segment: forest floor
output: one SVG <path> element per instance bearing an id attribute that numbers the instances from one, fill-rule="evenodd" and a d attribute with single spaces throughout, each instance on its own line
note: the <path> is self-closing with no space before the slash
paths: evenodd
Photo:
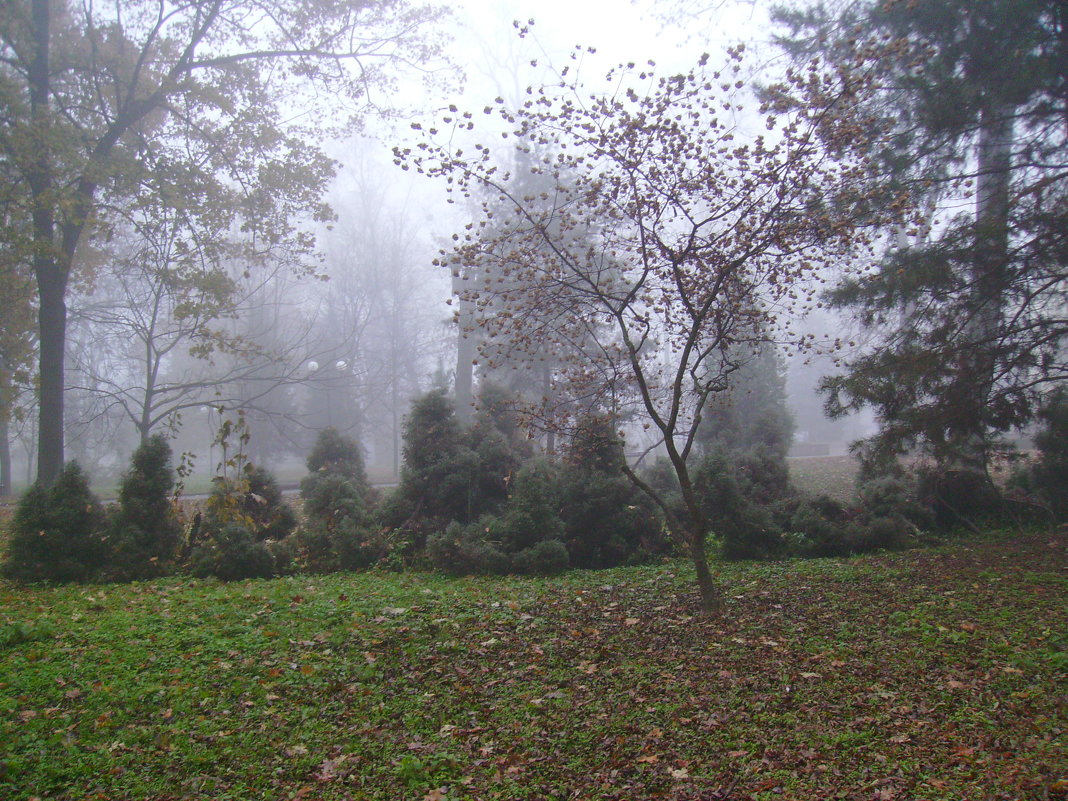
<path id="1" fill-rule="evenodd" d="M 9 799 L 640 799 L 699 801 L 766 799 L 1066 799 L 1068 783 L 1068 530 L 964 540 L 936 548 L 855 558 L 715 565 L 729 602 L 720 620 L 696 615 L 692 571 L 683 561 L 598 572 L 572 572 L 553 579 L 451 579 L 436 575 L 373 572 L 231 583 L 172 579 L 128 585 L 19 588 L 0 583 L 0 798 Z"/>

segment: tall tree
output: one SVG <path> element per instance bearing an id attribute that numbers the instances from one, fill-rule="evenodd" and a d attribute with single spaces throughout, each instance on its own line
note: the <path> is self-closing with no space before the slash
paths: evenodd
<path id="1" fill-rule="evenodd" d="M 925 0 L 914 2 L 853 1 L 778 14 L 791 30 L 783 44 L 800 59 L 819 52 L 830 66 L 825 79 L 860 73 L 878 74 L 877 90 L 869 99 L 886 184 L 908 187 L 920 211 L 914 228 L 887 232 L 888 251 L 872 278 L 843 281 L 831 297 L 840 306 L 854 310 L 863 326 L 879 326 L 884 334 L 872 346 L 847 359 L 845 372 L 824 381 L 832 414 L 873 406 L 882 426 L 865 450 L 870 458 L 883 461 L 919 445 L 945 467 L 984 473 L 1001 434 L 1031 421 L 1047 387 L 1068 377 L 1065 342 L 1068 331 L 1068 111 L 1068 9 L 1058 0 Z"/>
<path id="2" fill-rule="evenodd" d="M 329 165 L 313 146 L 319 123 L 283 122 L 297 105 L 312 98 L 300 89 L 314 83 L 364 106 L 377 102 L 372 91 L 389 78 L 388 68 L 400 60 L 416 64 L 433 55 L 434 46 L 419 33 L 435 13 L 399 0 L 294 3 L 284 0 L 251 3 L 240 0 L 132 0 L 107 6 L 50 0 L 14 0 L 0 7 L 0 75 L 8 104 L 0 121 L 0 154 L 26 182 L 32 246 L 28 255 L 37 287 L 40 389 L 39 479 L 50 483 L 63 463 L 63 378 L 67 291 L 79 246 L 106 228 L 109 208 L 136 192 L 139 172 L 167 163 L 181 168 L 185 189 L 171 197 L 195 210 L 202 192 L 228 190 L 241 199 L 242 228 L 268 240 L 293 234 L 283 217 L 294 202 L 305 207 L 314 202 Z M 274 183 L 271 191 L 243 192 L 248 176 L 260 176 L 259 187 Z M 201 146 L 191 149 L 174 145 L 193 141 Z"/>
<path id="3" fill-rule="evenodd" d="M 566 365 L 558 379 L 563 396 L 613 416 L 633 404 L 660 436 L 680 485 L 687 513 L 677 516 L 661 494 L 624 463 L 621 469 L 662 508 L 673 536 L 692 556 L 704 609 L 720 610 L 723 597 L 706 564 L 706 539 L 719 521 L 711 520 L 696 495 L 689 461 L 709 397 L 726 389 L 739 349 L 760 344 L 776 326 L 778 315 L 802 290 L 806 278 L 851 253 L 860 232 L 852 223 L 854 199 L 849 188 L 865 169 L 864 163 L 834 160 L 820 143 L 814 129 L 850 133 L 847 96 L 813 94 L 810 105 L 796 113 L 764 120 L 775 136 L 744 139 L 735 117 L 743 102 L 737 83 L 742 50 L 736 49 L 722 70 L 712 70 L 704 59 L 689 73 L 659 76 L 652 67 L 623 67 L 608 74 L 605 92 L 588 91 L 564 70 L 556 85 L 532 90 L 530 101 L 515 109 L 497 109 L 521 151 L 532 143 L 549 156 L 534 158 L 528 169 L 555 187 L 551 204 L 512 193 L 491 147 L 480 142 L 460 150 L 433 138 L 412 150 L 396 149 L 398 159 L 447 180 L 454 191 L 468 197 L 493 189 L 478 220 L 457 236 L 457 248 L 441 257 L 447 265 L 492 264 L 499 282 L 472 288 L 470 298 L 487 310 L 486 325 L 492 335 L 519 347 L 542 348 L 547 336 Z M 456 113 L 441 120 L 455 142 L 453 127 L 475 130 L 474 114 Z"/>
<path id="4" fill-rule="evenodd" d="M 21 256 L 26 253 L 26 238 L 28 231 L 23 195 L 17 186 L 17 177 L 8 162 L 0 163 L 0 496 L 10 495 L 12 488 L 10 441 L 10 423 L 24 412 L 24 404 L 19 402 L 31 394 L 32 386 L 35 319 L 33 281 L 29 266 Z M 0 86 L 0 103 L 4 102 L 5 87 Z"/>

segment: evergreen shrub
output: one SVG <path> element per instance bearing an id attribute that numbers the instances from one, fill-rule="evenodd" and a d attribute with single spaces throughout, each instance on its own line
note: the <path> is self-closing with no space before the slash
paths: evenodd
<path id="1" fill-rule="evenodd" d="M 329 427 L 321 432 L 307 460 L 309 475 L 300 483 L 305 519 L 295 538 L 304 568 L 314 572 L 331 572 L 337 570 L 356 570 L 368 567 L 383 556 L 383 549 L 373 536 L 370 505 L 371 491 L 358 443 Z"/>
<path id="2" fill-rule="evenodd" d="M 194 576 L 203 578 L 211 576 L 227 581 L 255 578 L 265 578 L 274 575 L 276 568 L 275 558 L 268 546 L 243 524 L 235 522 L 229 522 L 212 531 L 210 538 L 194 549 L 190 561 L 190 571 Z"/>
<path id="3" fill-rule="evenodd" d="M 632 563 L 664 551 L 666 543 L 662 525 L 651 500 L 623 474 L 624 458 L 623 443 L 606 417 L 590 417 L 580 421 L 565 456 L 565 465 L 560 478 L 559 508 L 564 527 L 563 537 L 572 567 L 598 569 Z"/>
<path id="4" fill-rule="evenodd" d="M 558 574 L 568 569 L 570 565 L 570 559 L 568 551 L 564 543 L 556 539 L 545 539 L 514 554 L 512 558 L 512 569 L 516 574 L 548 576 Z"/>
<path id="5" fill-rule="evenodd" d="M 430 535 L 426 541 L 425 557 L 431 567 L 452 575 L 503 575 L 511 571 L 511 558 L 496 545 L 487 540 L 486 536 L 492 525 L 492 519 L 487 517 L 476 523 L 465 526 L 455 521 L 449 524 L 444 531 Z"/>
<path id="6" fill-rule="evenodd" d="M 86 581 L 96 577 L 106 561 L 108 552 L 105 536 L 106 516 L 98 500 L 90 491 L 87 477 L 78 464 L 72 461 L 65 466 L 53 484 L 47 488 L 35 483 L 21 498 L 11 522 L 7 557 L 2 571 L 7 577 L 23 582 L 46 581 L 65 582 Z"/>
<path id="7" fill-rule="evenodd" d="M 120 580 L 135 580 L 156 577 L 169 572 L 181 540 L 181 528 L 172 504 L 175 474 L 171 464 L 171 449 L 166 437 L 156 434 L 141 444 L 132 456 L 130 469 L 123 478 L 119 493 L 119 503 L 113 508 L 108 529 L 109 562 L 106 571 L 109 578 Z"/>

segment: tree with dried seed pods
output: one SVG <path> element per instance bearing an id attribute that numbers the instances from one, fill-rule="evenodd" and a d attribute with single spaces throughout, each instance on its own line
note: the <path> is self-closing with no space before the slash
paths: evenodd
<path id="1" fill-rule="evenodd" d="M 571 400 L 568 415 L 581 406 L 616 419 L 635 410 L 661 443 L 677 476 L 685 504 L 685 515 L 674 515 L 663 497 L 628 465 L 623 470 L 663 511 L 671 534 L 692 557 L 704 610 L 722 612 L 723 594 L 707 568 L 707 539 L 717 526 L 697 501 L 690 461 L 707 399 L 728 387 L 732 372 L 764 343 L 787 334 L 787 315 L 809 296 L 813 278 L 868 245 L 860 219 L 871 222 L 874 199 L 853 192 L 869 166 L 862 156 L 837 157 L 836 139 L 852 137 L 864 127 L 850 116 L 860 85 L 827 94 L 812 72 L 793 75 L 794 89 L 808 94 L 807 106 L 780 116 L 765 114 L 766 133 L 749 136 L 744 129 L 742 47 L 729 51 L 725 68 L 713 71 L 706 56 L 687 73 L 659 76 L 654 65 L 626 65 L 608 73 L 605 92 L 589 91 L 564 69 L 557 85 L 531 89 L 523 107 L 509 110 L 502 101 L 485 111 L 507 125 L 494 136 L 519 152 L 515 162 L 540 180 L 525 182 L 503 170 L 496 150 L 481 143 L 464 152 L 454 142 L 476 129 L 475 114 L 450 111 L 417 147 L 394 149 L 398 164 L 444 180 L 454 196 L 478 203 L 479 215 L 439 259 L 445 266 L 490 277 L 462 290 L 460 298 L 476 304 L 483 342 L 507 342 L 511 354 L 538 353 L 549 347 L 562 364 L 554 377 L 555 393 Z M 515 187 L 535 183 L 552 188 L 526 196 Z M 564 406 L 532 410 L 546 422 Z"/>

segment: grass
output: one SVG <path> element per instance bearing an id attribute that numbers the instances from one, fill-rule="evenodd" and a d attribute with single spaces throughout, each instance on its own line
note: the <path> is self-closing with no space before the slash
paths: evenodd
<path id="1" fill-rule="evenodd" d="M 859 465 L 855 457 L 848 455 L 789 458 L 788 463 L 791 481 L 801 491 L 815 495 L 827 495 L 848 506 L 856 503 L 855 479 Z"/>
<path id="2" fill-rule="evenodd" d="M 1068 668 L 1068 536 L 1060 533 L 969 541 L 938 549 L 859 558 L 716 566 L 730 600 L 723 620 L 696 617 L 691 571 L 681 562 L 600 572 L 574 572 L 555 579 L 447 579 L 436 575 L 372 573 L 223 584 L 177 579 L 131 585 L 0 589 L 0 799 L 676 799 L 1039 799 L 1068 797 L 1068 721 L 1064 691 Z"/>

